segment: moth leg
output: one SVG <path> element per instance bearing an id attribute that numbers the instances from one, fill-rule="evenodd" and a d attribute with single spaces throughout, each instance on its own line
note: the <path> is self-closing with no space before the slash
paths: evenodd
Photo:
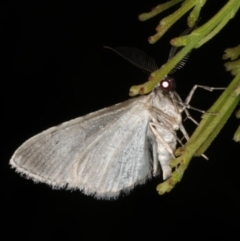
<path id="1" fill-rule="evenodd" d="M 200 85 L 194 85 L 186 99 L 184 103 L 187 106 L 184 108 L 192 109 L 198 111 L 202 113 L 204 113 L 206 112 L 197 108 L 195 108 L 189 105 L 190 102 L 193 96 L 193 95 L 197 89 L 197 88 L 201 88 L 205 90 L 211 91 L 211 92 L 215 90 L 223 90 L 226 88 L 222 87 L 212 87 Z M 198 122 L 193 118 L 191 116 L 187 109 L 183 110 L 185 111 L 187 117 L 185 117 L 191 120 L 197 125 L 198 125 Z M 208 157 L 206 155 L 202 154 L 202 158 L 203 156 L 207 161 L 208 159 Z"/>
<path id="2" fill-rule="evenodd" d="M 154 134 L 161 142 L 167 150 L 172 157 L 175 158 L 174 154 L 171 148 L 167 142 L 162 138 L 156 130 L 155 127 L 159 126 L 158 125 L 157 123 L 149 123 L 150 127 Z"/>
<path id="3" fill-rule="evenodd" d="M 185 107 L 182 111 L 184 111 L 187 117 L 185 118 L 188 119 L 189 119 L 193 121 L 193 124 L 194 122 L 197 126 L 198 124 L 198 123 L 190 114 L 187 108 L 184 106 L 184 102 L 181 99 L 179 95 L 175 94 L 175 95 L 178 99 L 179 104 L 183 106 L 184 107 Z M 179 127 L 181 132 L 182 132 L 183 136 L 187 141 L 189 140 L 189 136 L 186 131 L 183 125 L 181 123 Z M 205 159 L 208 160 L 208 157 L 206 155 L 202 154 L 201 156 Z M 178 141 L 183 147 L 183 143 L 182 145 L 181 140 L 178 140 Z M 194 91 L 195 91 L 197 87 L 195 87 Z M 213 87 L 208 87 L 211 88 Z M 221 89 L 220 87 L 219 89 Z"/>
<path id="4" fill-rule="evenodd" d="M 187 119 L 189 119 L 195 124 L 198 126 L 199 123 L 194 119 L 186 108 L 185 107 L 184 111 L 186 115 L 186 118 L 185 117 L 184 121 Z"/>
<path id="5" fill-rule="evenodd" d="M 153 176 L 154 176 L 158 175 L 160 170 L 159 165 L 157 153 L 157 144 L 155 141 L 153 144 Z"/>
<path id="6" fill-rule="evenodd" d="M 153 161 L 152 170 L 153 176 L 158 176 L 156 175 L 160 174 L 160 168 L 158 160 L 157 151 L 157 144 L 155 136 L 151 130 L 149 128 L 147 134 L 147 135 L 150 140 L 151 145 L 152 149 L 152 155 Z"/>
<path id="7" fill-rule="evenodd" d="M 193 95 L 197 88 L 201 88 L 212 92 L 212 91 L 217 90 L 223 90 L 226 88 L 222 87 L 212 87 L 200 85 L 194 85 L 186 99 L 184 103 L 187 105 L 185 106 L 189 106 L 186 108 L 191 108 L 192 110 L 192 108 L 189 104 L 191 100 Z"/>
<path id="8" fill-rule="evenodd" d="M 156 137 L 157 141 L 158 141 L 162 144 L 166 151 L 166 154 L 160 153 L 164 158 L 158 158 L 159 161 L 161 165 L 161 167 L 163 174 L 163 179 L 165 180 L 169 177 L 170 177 L 172 172 L 172 168 L 169 165 L 170 160 L 175 158 L 172 148 L 169 145 L 159 134 L 156 129 L 156 127 L 160 126 L 160 124 L 151 122 L 152 123 L 149 123 L 151 129 L 153 133 Z"/>
<path id="9" fill-rule="evenodd" d="M 211 87 L 199 85 L 194 85 L 186 99 L 183 104 L 184 110 L 188 119 L 192 120 L 197 126 L 199 124 L 194 120 L 186 109 L 186 108 L 188 109 L 192 109 L 199 112 L 204 114 L 205 112 L 206 111 L 193 107 L 190 105 L 189 104 L 193 96 L 193 95 L 197 89 L 197 88 L 201 88 L 205 90 L 211 91 L 211 92 L 215 90 L 223 90 L 226 88 L 222 87 Z"/>
<path id="10" fill-rule="evenodd" d="M 185 117 L 184 121 L 187 119 L 189 119 L 198 126 L 198 122 L 191 116 L 188 110 L 189 107 L 190 109 L 190 105 L 186 104 L 184 103 L 186 102 L 183 102 L 180 96 L 176 93 L 175 94 L 176 98 L 177 96 L 177 100 L 176 100 L 180 106 L 182 106 L 181 112 L 183 112 L 184 111 L 186 115 L 186 119 Z M 192 98 L 193 93 L 191 96 Z"/>
<path id="11" fill-rule="evenodd" d="M 205 112 L 205 111 L 194 107 L 190 105 L 189 104 L 197 88 L 201 88 L 205 90 L 211 91 L 212 92 L 214 90 L 223 90 L 226 88 L 222 87 L 211 87 L 200 85 L 194 85 L 187 97 L 185 101 L 183 102 L 179 96 L 177 95 L 179 103 L 179 104 L 183 106 L 182 112 L 183 111 L 184 111 L 186 115 L 186 119 L 190 119 L 191 121 L 197 125 L 198 125 L 198 122 L 192 117 L 187 109 L 191 109 L 199 112 L 204 114 Z"/>
<path id="12" fill-rule="evenodd" d="M 184 137 L 187 141 L 189 140 L 189 136 L 187 132 L 182 124 L 181 123 L 179 127 L 180 129 L 180 130 L 182 133 Z M 180 144 L 181 144 L 181 143 L 180 142 Z"/>
<path id="13" fill-rule="evenodd" d="M 187 141 L 189 140 L 189 136 L 186 131 L 183 125 L 181 123 L 180 128 L 180 129 L 182 133 Z M 209 160 L 209 158 L 204 154 L 201 155 L 204 159 Z M 183 146 L 181 142 L 180 144 Z"/>

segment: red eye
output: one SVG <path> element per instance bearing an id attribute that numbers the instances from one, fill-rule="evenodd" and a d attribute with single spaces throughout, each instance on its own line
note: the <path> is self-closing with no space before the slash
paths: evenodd
<path id="1" fill-rule="evenodd" d="M 174 79 L 170 77 L 167 77 L 161 81 L 160 84 L 161 89 L 165 92 L 174 91 L 176 86 L 175 85 L 175 81 Z"/>

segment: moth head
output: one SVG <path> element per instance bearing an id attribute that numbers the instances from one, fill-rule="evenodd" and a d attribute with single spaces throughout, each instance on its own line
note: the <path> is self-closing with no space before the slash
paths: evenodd
<path id="1" fill-rule="evenodd" d="M 163 93 L 169 93 L 170 91 L 174 91 L 176 87 L 175 79 L 171 77 L 167 76 L 158 84 L 160 85 L 158 85 L 160 89 L 161 89 Z"/>

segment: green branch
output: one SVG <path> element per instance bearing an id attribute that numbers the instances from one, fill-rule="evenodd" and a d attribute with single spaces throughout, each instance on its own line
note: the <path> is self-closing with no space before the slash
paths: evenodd
<path id="1" fill-rule="evenodd" d="M 184 56 L 192 50 L 192 49 L 200 47 L 201 45 L 205 43 L 218 33 L 225 25 L 236 13 L 240 7 L 240 0 L 229 0 L 223 8 L 211 19 L 206 23 L 200 27 L 194 30 L 191 34 L 184 36 L 179 37 L 171 40 L 171 44 L 178 47 L 181 46 L 185 46 L 169 61 L 158 70 L 152 73 L 149 77 L 148 82 L 140 85 L 130 87 L 130 96 L 134 96 L 138 94 L 145 94 L 151 92 L 154 87 L 184 58 Z M 174 13 L 160 22 L 164 24 L 160 26 L 165 26 L 158 29 L 158 35 L 161 35 L 161 31 L 166 32 L 166 25 L 167 29 L 176 21 L 181 17 L 183 12 L 190 8 L 196 6 L 193 10 L 190 15 L 190 19 L 197 19 L 192 17 L 199 13 L 200 6 L 201 6 L 206 2 L 199 0 L 186 0 L 182 5 L 179 10 Z M 178 14 L 180 10 L 181 14 Z"/>
<path id="2" fill-rule="evenodd" d="M 145 21 L 153 17 L 166 10 L 180 2 L 185 1 L 183 0 L 171 0 L 171 1 L 161 4 L 160 4 L 155 7 L 148 13 L 144 13 L 139 15 L 139 20 L 141 21 Z"/>

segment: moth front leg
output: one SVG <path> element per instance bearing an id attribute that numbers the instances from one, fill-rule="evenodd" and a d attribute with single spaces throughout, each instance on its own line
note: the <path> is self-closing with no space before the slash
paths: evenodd
<path id="1" fill-rule="evenodd" d="M 160 124 L 158 123 L 150 122 L 149 124 L 152 131 L 155 136 L 157 145 L 157 150 L 158 160 L 160 163 L 162 169 L 163 175 L 163 179 L 165 180 L 170 177 L 172 172 L 172 168 L 169 166 L 170 162 L 174 157 L 175 159 L 174 152 L 174 151 L 176 147 L 176 138 L 170 130 L 166 130 L 166 128 Z M 169 142 L 173 145 L 169 146 L 171 145 L 163 138 L 166 138 L 166 133 L 167 131 L 167 137 L 169 138 Z M 163 136 L 161 134 L 164 132 Z"/>
<path id="2" fill-rule="evenodd" d="M 158 160 L 158 149 L 155 135 L 151 129 L 152 128 L 148 128 L 148 130 L 147 135 L 149 139 L 149 143 L 151 147 L 152 153 L 152 172 L 153 176 L 156 176 L 160 174 L 160 164 Z"/>

